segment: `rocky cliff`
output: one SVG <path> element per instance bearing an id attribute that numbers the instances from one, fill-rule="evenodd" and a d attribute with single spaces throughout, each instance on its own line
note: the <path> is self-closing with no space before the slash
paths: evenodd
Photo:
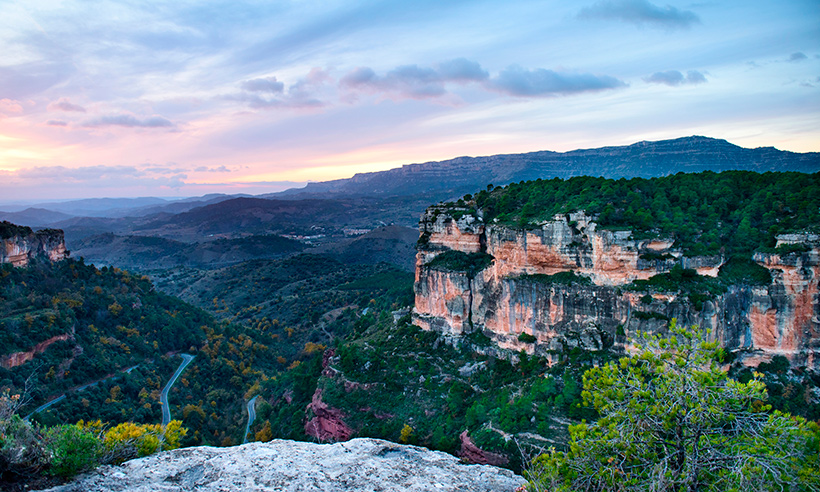
<path id="1" fill-rule="evenodd" d="M 486 465 L 465 465 L 451 455 L 414 446 L 405 446 L 374 439 L 355 439 L 342 443 L 320 445 L 312 443 L 278 440 L 227 448 L 200 447 L 181 449 L 127 462 L 120 466 L 105 466 L 69 484 L 51 489 L 52 492 L 91 492 L 184 491 L 195 490 L 203 492 L 308 491 L 441 491 L 511 492 L 524 484 L 524 480 L 510 471 Z"/>
<path id="2" fill-rule="evenodd" d="M 534 229 L 517 229 L 485 222 L 478 211 L 434 205 L 421 218 L 416 269 L 414 323 L 422 328 L 456 336 L 480 330 L 502 349 L 533 352 L 551 357 L 575 347 L 594 350 L 612 347 L 623 350 L 630 345 L 631 335 L 639 331 L 661 332 L 672 317 L 684 325 L 696 325 L 739 355 L 746 364 L 756 364 L 780 353 L 794 364 L 820 368 L 820 304 L 818 300 L 818 279 L 820 275 L 820 241 L 813 235 L 780 236 L 778 244 L 803 244 L 789 254 L 757 254 L 754 260 L 771 271 L 771 285 L 733 285 L 722 294 L 700 298 L 686 294 L 636 288 L 633 282 L 671 271 L 675 266 L 696 270 L 701 276 L 716 277 L 724 257 L 686 257 L 667 239 L 635 239 L 630 231 L 600 230 L 592 218 L 582 213 L 555 216 Z M 464 259 L 484 254 L 486 267 L 472 269 L 448 265 L 441 254 L 454 251 L 465 253 Z"/>
<path id="3" fill-rule="evenodd" d="M 10 263 L 16 267 L 25 266 L 34 258 L 40 258 L 58 261 L 68 257 L 68 252 L 65 246 L 63 230 L 45 229 L 35 232 L 30 227 L 18 226 L 5 221 L 0 223 L 0 263 Z"/>

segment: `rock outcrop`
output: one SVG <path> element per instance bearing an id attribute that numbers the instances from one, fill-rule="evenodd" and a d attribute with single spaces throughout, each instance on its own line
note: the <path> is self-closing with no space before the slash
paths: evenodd
<path id="1" fill-rule="evenodd" d="M 305 432 L 308 436 L 312 436 L 322 442 L 328 442 L 345 441 L 349 439 L 353 433 L 352 429 L 344 422 L 344 416 L 341 410 L 330 407 L 322 400 L 322 390 L 317 388 L 313 395 L 311 403 L 307 406 L 306 410 L 308 415 L 314 415 L 305 424 Z"/>
<path id="2" fill-rule="evenodd" d="M 59 261 L 66 258 L 70 253 L 66 250 L 63 231 L 55 229 L 45 229 L 34 232 L 30 227 L 18 226 L 5 221 L 0 224 L 0 263 L 10 263 L 17 267 L 27 266 L 33 258 L 40 258 L 52 261 Z"/>
<path id="3" fill-rule="evenodd" d="M 21 365 L 31 360 L 37 355 L 43 353 L 51 345 L 59 341 L 64 341 L 74 338 L 74 333 L 64 333 L 66 334 L 57 335 L 37 344 L 29 350 L 26 351 L 16 352 L 0 357 L 0 366 L 6 369 L 10 369 Z"/>
<path id="4" fill-rule="evenodd" d="M 814 235 L 779 236 L 780 243 L 799 243 L 809 246 L 785 255 L 759 254 L 753 259 L 771 271 L 773 282 L 766 286 L 732 285 L 725 294 L 699 301 L 678 293 L 636 292 L 622 287 L 670 270 L 677 265 L 696 270 L 700 275 L 716 277 L 723 262 L 723 257 L 684 257 L 669 239 L 636 240 L 629 231 L 599 230 L 592 217 L 579 213 L 557 216 L 533 230 L 514 229 L 496 224 L 485 224 L 477 211 L 434 205 L 422 216 L 416 268 L 414 323 L 424 329 L 435 330 L 454 337 L 480 330 L 500 348 L 550 356 L 577 347 L 594 350 L 612 347 L 626 349 L 636 331 L 660 331 L 672 317 L 684 326 L 696 325 L 730 349 L 737 350 L 741 360 L 750 365 L 784 354 L 792 363 L 820 369 L 820 305 L 817 298 L 820 275 L 820 241 Z M 476 272 L 444 268 L 432 261 L 441 253 L 452 250 L 470 254 L 483 253 L 493 256 L 490 265 Z M 548 276 L 572 271 L 588 283 L 552 282 Z"/>
<path id="5" fill-rule="evenodd" d="M 509 459 L 503 455 L 486 451 L 475 445 L 469 436 L 468 431 L 464 430 L 459 436 L 461 447 L 458 455 L 464 460 L 470 463 L 493 465 L 494 466 L 503 466 L 509 464 Z"/>
<path id="6" fill-rule="evenodd" d="M 486 465 L 465 465 L 451 455 L 414 446 L 401 445 L 374 439 L 355 439 L 344 443 L 324 444 L 277 440 L 266 443 L 253 443 L 231 448 L 198 447 L 175 450 L 127 462 L 120 466 L 105 466 L 66 485 L 49 489 L 53 492 L 134 492 L 154 491 L 171 492 L 196 490 L 202 492 L 321 491 L 334 492 L 376 490 L 385 492 L 416 491 L 442 491 L 511 492 L 525 482 L 510 471 Z"/>

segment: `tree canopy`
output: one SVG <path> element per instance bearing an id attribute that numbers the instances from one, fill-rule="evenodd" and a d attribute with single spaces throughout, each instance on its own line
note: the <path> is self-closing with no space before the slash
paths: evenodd
<path id="1" fill-rule="evenodd" d="M 720 363 L 723 353 L 717 342 L 706 342 L 697 331 L 677 328 L 672 320 L 669 338 L 645 336 L 642 353 L 589 370 L 584 377 L 583 401 L 602 415 L 598 421 L 570 426 L 570 442 L 567 451 L 551 450 L 535 459 L 528 475 L 531 490 L 570 491 L 725 491 L 820 490 L 820 477 L 818 447 L 820 432 L 816 424 L 771 409 L 767 404 L 766 386 L 757 376 L 745 383 L 728 378 Z"/>

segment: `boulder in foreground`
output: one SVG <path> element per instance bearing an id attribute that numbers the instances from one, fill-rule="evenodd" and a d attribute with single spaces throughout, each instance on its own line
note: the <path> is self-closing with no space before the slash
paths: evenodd
<path id="1" fill-rule="evenodd" d="M 180 449 L 126 462 L 120 466 L 105 466 L 70 483 L 49 490 L 56 492 L 111 492 L 242 491 L 321 491 L 334 492 L 367 490 L 388 492 L 395 491 L 512 491 L 524 483 L 524 479 L 508 470 L 485 465 L 466 465 L 446 453 L 374 439 L 363 438 L 334 444 L 319 444 L 281 440 L 227 448 L 199 447 Z"/>

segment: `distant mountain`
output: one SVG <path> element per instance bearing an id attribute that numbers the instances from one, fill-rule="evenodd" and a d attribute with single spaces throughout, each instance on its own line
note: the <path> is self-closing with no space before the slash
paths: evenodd
<path id="1" fill-rule="evenodd" d="M 778 150 L 772 147 L 749 149 L 734 145 L 724 140 L 697 136 L 653 142 L 642 141 L 628 146 L 576 150 L 562 153 L 549 151 L 476 157 L 461 157 L 444 161 L 405 165 L 400 168 L 379 172 L 357 174 L 351 178 L 308 184 L 305 188 L 293 189 L 266 197 L 302 195 L 306 196 L 335 194 L 342 195 L 410 195 L 421 192 L 436 192 L 456 194 L 471 193 L 484 188 L 487 184 L 504 185 L 512 182 L 559 177 L 564 178 L 585 175 L 613 178 L 656 177 L 683 172 L 692 173 L 706 171 L 746 170 L 758 172 L 777 171 L 795 171 L 811 173 L 820 171 L 820 153 L 797 153 Z"/>
<path id="2" fill-rule="evenodd" d="M 55 211 L 38 208 L 28 208 L 21 211 L 11 212 L 4 212 L 0 211 L 0 220 L 5 220 L 17 224 L 23 224 L 32 227 L 41 227 L 48 226 L 67 219 L 71 219 L 72 215 Z"/>

